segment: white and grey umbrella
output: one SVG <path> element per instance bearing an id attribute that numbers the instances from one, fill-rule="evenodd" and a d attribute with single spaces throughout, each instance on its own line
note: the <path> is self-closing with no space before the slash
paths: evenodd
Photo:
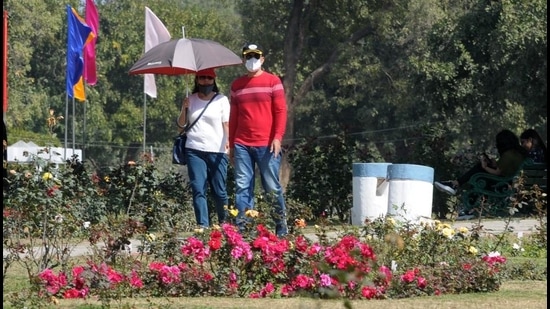
<path id="1" fill-rule="evenodd" d="M 177 75 L 192 74 L 201 70 L 242 64 L 242 59 L 231 50 L 219 43 L 211 40 L 191 38 L 181 38 L 168 41 L 155 46 L 145 53 L 132 67 L 128 73 L 133 75 L 144 74 Z"/>

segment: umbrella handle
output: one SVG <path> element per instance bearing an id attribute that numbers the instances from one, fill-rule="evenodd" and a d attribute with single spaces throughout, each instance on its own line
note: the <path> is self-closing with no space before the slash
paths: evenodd
<path id="1" fill-rule="evenodd" d="M 187 79 L 185 84 L 186 88 L 186 97 L 190 96 L 189 95 L 189 75 L 185 75 L 187 76 L 185 78 Z"/>

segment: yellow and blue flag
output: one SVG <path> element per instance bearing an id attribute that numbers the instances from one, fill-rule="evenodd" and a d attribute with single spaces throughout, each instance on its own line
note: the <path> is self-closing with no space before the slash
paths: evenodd
<path id="1" fill-rule="evenodd" d="M 66 85 L 66 90 L 69 97 L 84 101 L 85 101 L 85 92 L 83 78 L 84 65 L 83 56 L 83 47 L 94 38 L 94 34 L 92 30 L 71 6 L 67 5 L 68 28 L 67 49 Z"/>

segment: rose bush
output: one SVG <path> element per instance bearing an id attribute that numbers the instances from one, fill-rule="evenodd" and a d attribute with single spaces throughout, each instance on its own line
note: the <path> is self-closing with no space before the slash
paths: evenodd
<path id="1" fill-rule="evenodd" d="M 100 264 L 90 263 L 85 266 L 77 266 L 68 274 L 47 269 L 39 274 L 41 295 L 49 297 L 76 298 L 111 295 L 139 295 L 144 297 L 177 296 L 232 296 L 256 298 L 271 297 L 313 296 L 325 298 L 372 299 L 395 298 L 498 290 L 501 280 L 499 272 L 507 260 L 497 253 L 481 254 L 475 253 L 464 229 L 457 233 L 449 233 L 446 226 L 437 222 L 418 226 L 414 234 L 420 244 L 420 238 L 434 239 L 440 237 L 443 241 L 437 244 L 451 250 L 460 250 L 463 257 L 457 258 L 453 255 L 443 255 L 429 263 L 420 263 L 413 267 L 402 267 L 398 265 L 411 265 L 410 254 L 402 250 L 399 256 L 393 256 L 390 264 L 380 262 L 389 258 L 379 259 L 376 252 L 380 239 L 361 230 L 324 241 L 316 241 L 299 233 L 289 238 L 278 238 L 263 225 L 257 224 L 255 234 L 241 235 L 233 224 L 226 224 L 201 232 L 182 240 L 178 254 L 168 261 L 152 261 L 146 264 L 136 262 L 130 267 L 115 268 L 105 263 Z M 396 226 L 394 230 L 400 238 L 404 230 Z M 391 218 L 381 223 L 387 225 L 394 225 Z M 407 233 L 411 233 L 412 229 L 408 224 Z"/>

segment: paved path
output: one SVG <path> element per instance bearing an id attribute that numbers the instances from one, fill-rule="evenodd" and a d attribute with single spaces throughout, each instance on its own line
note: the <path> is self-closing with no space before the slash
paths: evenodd
<path id="1" fill-rule="evenodd" d="M 482 219 L 480 222 L 478 219 L 452 222 L 451 225 L 455 228 L 465 227 L 471 230 L 474 228 L 480 228 L 482 233 L 487 234 L 498 234 L 502 233 L 506 230 L 515 233 L 519 233 L 520 237 L 537 231 L 537 227 L 541 227 L 541 223 L 536 219 L 516 218 L 518 219 L 513 219 L 508 223 L 503 219 Z M 316 240 L 316 235 L 309 235 L 309 239 Z M 329 233 L 329 236 L 336 236 L 336 233 Z"/>
<path id="2" fill-rule="evenodd" d="M 453 223 L 453 227 L 457 228 L 462 227 L 472 228 L 474 226 L 481 225 L 483 231 L 489 233 L 498 234 L 504 232 L 505 228 L 509 231 L 516 233 L 520 233 L 523 235 L 530 233 L 536 232 L 541 225 L 539 221 L 535 219 L 529 219 L 520 218 L 516 219 L 511 219 L 508 226 L 506 221 L 504 219 L 496 220 L 493 219 L 489 220 L 483 220 L 479 223 L 478 220 L 461 221 L 457 221 Z"/>
<path id="3" fill-rule="evenodd" d="M 482 231 L 491 234 L 498 234 L 504 232 L 506 225 L 506 221 L 503 219 L 485 219 L 480 221 L 478 220 L 456 221 L 451 224 L 455 228 L 464 227 L 471 229 L 481 224 Z M 535 232 L 537 228 L 541 226 L 540 221 L 533 219 L 529 219 L 520 218 L 514 219 L 509 223 L 507 230 L 516 233 L 520 236 Z M 74 256 L 90 255 L 92 252 L 89 244 L 83 243 L 74 247 L 71 254 Z M 138 247 L 141 245 L 141 241 L 136 239 L 131 241 L 131 252 L 136 252 Z M 307 235 L 307 237 L 313 240 L 316 240 L 316 236 L 312 234 Z M 329 233 L 329 237 L 332 236 L 336 237 L 336 233 Z M 6 256 L 7 252 L 3 250 L 3 255 Z"/>

